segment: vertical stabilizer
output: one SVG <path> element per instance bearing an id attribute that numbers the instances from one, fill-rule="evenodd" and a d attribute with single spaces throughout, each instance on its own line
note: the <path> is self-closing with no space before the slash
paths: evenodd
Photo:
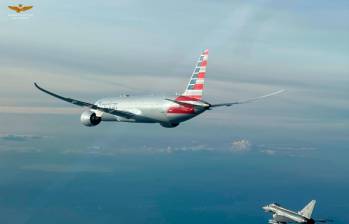
<path id="1" fill-rule="evenodd" d="M 182 95 L 200 100 L 202 99 L 202 97 L 204 86 L 204 81 L 206 73 L 207 62 L 208 56 L 208 49 L 207 49 L 202 52 L 202 53 L 196 65 L 186 89 Z"/>
<path id="2" fill-rule="evenodd" d="M 316 203 L 316 200 L 313 200 L 311 201 L 300 211 L 297 213 L 299 214 L 309 219 L 310 219 L 314 208 Z"/>

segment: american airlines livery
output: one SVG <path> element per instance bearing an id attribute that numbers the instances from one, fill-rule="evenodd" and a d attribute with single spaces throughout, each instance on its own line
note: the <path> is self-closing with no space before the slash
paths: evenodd
<path id="1" fill-rule="evenodd" d="M 94 103 L 94 104 L 60 96 L 41 87 L 36 83 L 33 84 L 40 90 L 52 96 L 62 100 L 88 109 L 81 114 L 81 123 L 87 126 L 96 126 L 102 121 L 130 122 L 137 123 L 159 123 L 162 127 L 171 128 L 178 126 L 180 123 L 190 119 L 206 111 L 216 107 L 247 103 L 281 93 L 283 90 L 278 91 L 258 97 L 245 100 L 225 103 L 212 104 L 202 100 L 208 55 L 207 48 L 201 55 L 198 61 L 187 86 L 183 94 L 177 96 L 165 98 L 163 97 L 134 97 L 130 96 L 103 98 Z"/>

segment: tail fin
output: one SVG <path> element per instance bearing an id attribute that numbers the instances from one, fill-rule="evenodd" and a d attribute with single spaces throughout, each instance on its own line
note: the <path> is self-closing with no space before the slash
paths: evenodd
<path id="1" fill-rule="evenodd" d="M 310 219 L 314 208 L 316 203 L 316 200 L 313 200 L 311 201 L 300 211 L 298 213 L 303 216 Z"/>
<path id="2" fill-rule="evenodd" d="M 208 49 L 207 49 L 205 50 L 204 50 L 199 59 L 193 72 L 190 80 L 188 84 L 186 89 L 182 95 L 185 96 L 196 99 L 201 100 L 202 98 L 203 91 L 204 87 L 204 80 L 206 72 L 207 63 L 208 55 Z"/>

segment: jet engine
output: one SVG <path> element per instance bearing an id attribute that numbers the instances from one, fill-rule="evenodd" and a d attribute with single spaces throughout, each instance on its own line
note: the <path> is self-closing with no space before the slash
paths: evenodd
<path id="1" fill-rule="evenodd" d="M 87 126 L 91 127 L 89 126 L 94 126 L 98 125 L 101 121 L 101 117 L 96 116 L 96 114 L 94 112 L 90 111 L 84 111 L 81 115 L 80 120 L 83 125 Z"/>
<path id="2" fill-rule="evenodd" d="M 180 123 L 160 123 L 160 124 L 162 127 L 171 128 L 177 127 L 179 124 Z"/>

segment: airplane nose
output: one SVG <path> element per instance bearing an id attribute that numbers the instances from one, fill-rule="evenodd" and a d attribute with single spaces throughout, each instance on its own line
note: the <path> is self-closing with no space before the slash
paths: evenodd
<path id="1" fill-rule="evenodd" d="M 268 206 L 264 206 L 262 207 L 265 212 L 268 212 L 269 210 Z"/>

